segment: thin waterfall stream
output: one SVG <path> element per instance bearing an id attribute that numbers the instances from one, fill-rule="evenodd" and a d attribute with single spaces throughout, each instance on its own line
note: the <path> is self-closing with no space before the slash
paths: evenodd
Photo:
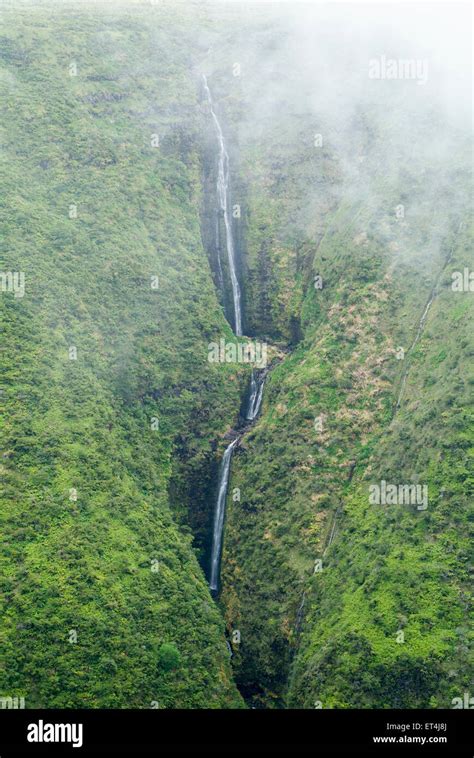
<path id="1" fill-rule="evenodd" d="M 217 593 L 219 585 L 220 567 L 227 496 L 232 456 L 245 431 L 257 418 L 262 402 L 266 371 L 251 371 L 249 394 L 244 415 L 246 425 L 225 449 L 219 469 L 213 527 L 209 586 L 212 592 Z M 229 159 L 221 126 L 214 109 L 211 95 L 206 76 L 202 75 L 203 86 L 210 109 L 216 132 L 218 145 L 217 200 L 224 219 L 226 248 L 232 294 L 234 322 L 234 332 L 236 336 L 242 336 L 241 288 L 238 277 L 230 211 L 230 188 Z M 218 270 L 220 282 L 224 282 L 220 258 L 218 254 Z M 216 244 L 218 239 L 218 234 L 216 234 Z"/>
<path id="2" fill-rule="evenodd" d="M 218 587 L 220 557 L 221 553 L 226 500 L 230 470 L 230 465 L 233 451 L 240 438 L 236 437 L 225 450 L 220 467 L 218 483 L 218 493 L 214 517 L 213 535 L 211 561 L 211 570 L 209 586 L 212 591 L 217 591 Z"/>
<path id="3" fill-rule="evenodd" d="M 206 76 L 202 75 L 204 90 L 207 97 L 217 136 L 219 149 L 218 164 L 217 195 L 224 220 L 227 256 L 231 283 L 234 311 L 234 331 L 237 336 L 242 336 L 241 292 L 237 272 L 230 209 L 230 186 L 229 159 L 221 126 L 213 107 L 213 103 Z"/>
<path id="4" fill-rule="evenodd" d="M 210 579 L 209 584 L 211 591 L 217 592 L 219 583 L 220 564 L 223 536 L 227 495 L 231 464 L 233 453 L 248 426 L 227 446 L 224 452 L 219 470 L 217 492 L 217 497 L 214 515 Z M 250 393 L 246 408 L 245 419 L 253 422 L 258 415 L 263 397 L 264 377 L 258 382 L 252 370 Z"/>
<path id="5" fill-rule="evenodd" d="M 256 378 L 254 370 L 252 371 L 250 389 L 250 395 L 246 414 L 246 418 L 248 421 L 252 421 L 257 417 L 262 401 L 265 378 L 261 378 L 260 381 Z"/>

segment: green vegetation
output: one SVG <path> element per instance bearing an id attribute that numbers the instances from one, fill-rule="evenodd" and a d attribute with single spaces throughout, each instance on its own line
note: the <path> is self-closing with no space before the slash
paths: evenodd
<path id="1" fill-rule="evenodd" d="M 246 701 L 255 707 L 354 708 L 445 707 L 469 689 L 468 536 L 472 490 L 472 293 L 451 290 L 451 272 L 470 265 L 468 149 L 461 134 L 450 132 L 441 112 L 394 97 L 390 111 L 375 97 L 335 116 L 313 105 L 314 81 L 292 66 L 287 30 L 263 6 L 247 16 L 226 5 L 212 13 L 202 6 L 138 3 L 4 6 L 0 74 L 3 134 L 0 162 L 2 241 L 0 271 L 25 272 L 25 296 L 0 292 L 2 410 L 1 587 L 4 648 L 0 695 L 25 696 L 27 707 L 242 708 Z M 242 212 L 234 221 L 247 334 L 270 341 L 280 357 L 267 377 L 261 416 L 242 438 L 233 459 L 227 508 L 220 598 L 212 600 L 206 581 L 218 465 L 248 387 L 249 367 L 208 362 L 208 343 L 234 337 L 220 307 L 229 295 L 216 291 L 215 220 L 215 133 L 200 91 L 200 72 L 206 72 L 229 147 L 233 200 Z M 369 504 L 369 485 L 382 481 L 428 486 L 429 507 Z M 437 289 L 419 340 L 416 331 L 433 288 Z M 241 63 L 243 76 L 233 76 L 234 60 Z M 233 645 L 232 665 L 225 636 Z M 406 379 L 399 409 L 395 404 Z"/>
<path id="2" fill-rule="evenodd" d="M 224 556 L 223 599 L 229 629 L 239 628 L 242 640 L 234 658 L 239 685 L 257 704 L 313 707 L 318 700 L 325 707 L 450 707 L 451 699 L 468 689 L 468 550 L 469 498 L 472 494 L 472 417 L 468 331 L 472 311 L 458 318 L 459 304 L 446 273 L 423 334 L 412 356 L 402 407 L 393 419 L 393 407 L 400 380 L 392 335 L 399 324 L 396 296 L 384 276 L 353 292 L 349 278 L 360 262 L 354 248 L 345 278 L 332 278 L 327 247 L 326 281 L 341 281 L 337 292 L 318 292 L 322 310 L 317 330 L 308 318 L 307 337 L 286 361 L 273 371 L 267 386 L 263 416 L 236 457 L 231 485 L 241 487 L 242 503 L 229 503 Z M 409 506 L 369 506 L 368 484 L 382 480 L 398 483 L 422 483 L 428 486 L 429 506 L 425 513 Z M 467 261 L 462 243 L 457 243 L 452 270 L 462 270 Z M 416 271 L 403 273 L 408 287 L 414 285 Z M 420 299 L 413 326 L 422 313 L 427 292 Z M 326 550 L 337 513 L 334 543 Z M 398 630 L 403 630 L 404 641 L 397 643 Z M 322 570 L 315 570 L 317 561 L 322 559 Z M 301 621 L 297 615 L 304 597 Z M 345 309 L 336 302 L 350 301 Z M 468 301 L 469 292 L 458 295 Z"/>
<path id="3" fill-rule="evenodd" d="M 399 124 L 376 107 L 357 132 L 347 132 L 346 154 L 356 154 L 370 123 L 371 147 L 363 151 L 364 167 L 348 177 L 344 154 L 329 146 L 308 161 L 308 134 L 325 131 L 326 125 L 289 109 L 269 125 L 264 137 L 253 135 L 245 116 L 254 92 L 266 90 L 264 74 L 254 79 L 237 114 L 228 105 L 228 118 L 248 140 L 240 160 L 250 190 L 246 209 L 248 288 L 255 293 L 247 305 L 256 323 L 260 322 L 261 291 L 271 292 L 262 333 L 294 343 L 292 354 L 272 372 L 267 383 L 262 417 L 236 453 L 230 487 L 239 487 L 242 500 L 229 502 L 224 549 L 222 602 L 229 632 L 239 629 L 241 642 L 234 646 L 234 671 L 241 691 L 257 707 L 417 707 L 450 707 L 452 698 L 467 690 L 472 662 L 467 660 L 468 601 L 467 542 L 472 474 L 472 424 L 468 333 L 472 312 L 470 294 L 451 291 L 451 272 L 469 265 L 468 201 L 460 201 L 458 193 L 469 195 L 468 156 L 461 139 L 447 167 L 436 145 L 446 127 L 438 113 L 420 134 L 411 133 L 417 158 L 408 161 L 395 134 Z M 368 486 L 382 479 L 398 483 L 426 483 L 431 501 L 426 514 L 411 506 L 369 506 Z M 420 340 L 409 354 L 422 313 L 439 276 L 439 289 Z M 408 377 L 400 411 L 392 417 L 405 368 Z M 383 155 L 386 136 L 391 135 L 392 155 Z M 402 200 L 407 214 L 400 220 L 394 210 Z M 398 360 L 400 345 L 407 353 L 404 360 Z M 427 142 L 434 147 L 428 155 L 422 151 Z M 451 250 L 454 256 L 444 271 Z"/>
<path id="4" fill-rule="evenodd" d="M 25 696 L 27 707 L 149 707 L 154 700 L 162 707 L 229 707 L 243 704 L 232 680 L 222 618 L 211 598 L 193 548 L 188 516 L 194 471 L 211 475 L 220 455 L 213 447 L 235 417 L 246 378 L 230 366 L 207 363 L 207 342 L 231 332 L 219 307 L 200 239 L 199 214 L 201 203 L 198 93 L 190 73 L 186 44 L 152 23 L 149 13 L 74 9 L 55 10 L 20 8 L 3 11 L 2 80 L 3 121 L 2 179 L 3 252 L 0 270 L 25 271 L 26 291 L 23 299 L 6 292 L 0 296 L 2 327 L 2 611 L 5 653 L 0 678 L 0 693 Z M 213 500 L 198 490 L 200 512 L 194 515 L 208 534 Z M 160 148 L 151 147 L 152 134 L 160 135 Z M 77 64 L 77 76 L 69 75 L 72 61 Z"/>
<path id="5" fill-rule="evenodd" d="M 158 652 L 158 656 L 159 666 L 165 671 L 169 671 L 177 668 L 180 662 L 180 656 L 179 652 L 173 644 L 167 643 L 162 643 Z"/>

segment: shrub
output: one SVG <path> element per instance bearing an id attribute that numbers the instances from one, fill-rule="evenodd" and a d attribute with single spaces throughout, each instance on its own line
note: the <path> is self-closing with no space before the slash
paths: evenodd
<path id="1" fill-rule="evenodd" d="M 160 668 L 165 671 L 169 671 L 178 668 L 180 661 L 180 653 L 174 644 L 170 643 L 164 643 L 159 647 L 158 658 L 158 663 Z"/>

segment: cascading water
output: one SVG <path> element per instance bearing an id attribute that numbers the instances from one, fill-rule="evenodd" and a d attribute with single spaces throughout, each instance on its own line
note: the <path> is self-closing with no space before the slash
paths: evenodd
<path id="1" fill-rule="evenodd" d="M 246 420 L 253 421 L 257 416 L 259 412 L 263 395 L 263 390 L 265 379 L 262 377 L 259 381 L 255 376 L 255 372 L 252 370 L 250 389 L 250 393 L 246 415 Z"/>
<path id="2" fill-rule="evenodd" d="M 239 436 L 229 444 L 224 453 L 220 468 L 218 484 L 218 495 L 214 517 L 213 538 L 211 560 L 211 572 L 209 586 L 212 591 L 217 591 L 218 587 L 220 557 L 221 552 L 226 500 L 232 454 L 235 446 L 239 440 Z"/>
<path id="3" fill-rule="evenodd" d="M 234 311 L 234 329 L 236 336 L 242 336 L 241 292 L 237 274 L 230 211 L 229 157 L 226 149 L 222 130 L 213 107 L 212 99 L 205 74 L 202 79 L 218 139 L 219 152 L 218 161 L 217 195 L 220 209 L 224 219 L 227 256 L 232 292 Z M 220 466 L 217 490 L 217 498 L 214 516 L 210 579 L 209 584 L 211 591 L 218 592 L 220 561 L 221 556 L 226 503 L 231 463 L 234 450 L 242 435 L 239 435 L 229 444 L 224 453 Z M 261 407 L 265 377 L 263 373 L 258 379 L 252 371 L 249 397 L 245 414 L 245 419 L 250 422 L 255 420 Z M 218 267 L 219 283 L 223 286 L 223 278 L 220 258 L 218 254 Z M 218 230 L 216 230 L 216 244 L 218 245 Z"/>
<path id="4" fill-rule="evenodd" d="M 218 492 L 214 516 L 213 536 L 211 558 L 211 569 L 209 586 L 212 591 L 217 592 L 218 587 L 220 560 L 221 554 L 226 502 L 232 457 L 234 450 L 242 435 L 240 435 L 229 444 L 224 453 L 220 466 L 217 492 Z M 261 404 L 263 395 L 264 377 L 258 382 L 252 370 L 250 393 L 245 416 L 247 421 L 254 421 L 258 414 Z"/>
<path id="5" fill-rule="evenodd" d="M 223 214 L 225 229 L 227 256 L 232 289 L 234 312 L 234 331 L 237 336 L 242 336 L 241 292 L 237 274 L 230 211 L 230 200 L 229 159 L 221 127 L 213 107 L 213 103 L 206 76 L 202 75 L 204 89 L 209 103 L 211 113 L 217 134 L 219 147 L 217 191 L 220 207 Z"/>

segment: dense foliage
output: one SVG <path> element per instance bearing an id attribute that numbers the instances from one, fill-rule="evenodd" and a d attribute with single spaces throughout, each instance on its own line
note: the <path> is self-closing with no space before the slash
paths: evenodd
<path id="1" fill-rule="evenodd" d="M 242 384 L 235 366 L 207 363 L 207 344 L 213 338 L 231 333 L 219 307 L 201 241 L 199 218 L 201 200 L 198 90 L 191 74 L 186 43 L 167 31 L 146 12 L 17 7 L 3 12 L 2 77 L 3 124 L 2 179 L 3 252 L 1 270 L 25 272 L 25 297 L 2 292 L 2 526 L 2 625 L 6 645 L 0 693 L 26 697 L 27 707 L 151 707 L 236 707 L 242 702 L 232 681 L 222 619 L 211 597 L 191 543 L 186 493 L 195 471 L 210 473 L 219 458 L 212 447 L 236 417 Z M 209 533 L 212 501 L 204 499 L 200 518 Z M 159 135 L 159 148 L 152 145 L 153 133 Z"/>
<path id="2" fill-rule="evenodd" d="M 445 114 L 394 89 L 386 103 L 377 93 L 336 114 L 311 104 L 316 84 L 291 53 L 288 29 L 263 6 L 245 14 L 227 5 L 213 12 L 201 5 L 132 2 L 98 5 L 5 5 L 2 14 L 1 76 L 3 137 L 0 176 L 3 235 L 0 270 L 25 273 L 25 295 L 0 292 L 2 407 L 1 587 L 4 648 L 0 695 L 25 696 L 27 707 L 244 707 L 242 695 L 255 707 L 448 707 L 469 688 L 468 531 L 472 493 L 472 292 L 454 292 L 450 275 L 470 265 L 468 150 L 463 135 L 449 128 Z M 201 73 L 206 72 L 224 129 L 230 157 L 235 236 L 247 334 L 269 341 L 278 357 L 267 377 L 262 413 L 234 453 L 227 509 L 220 599 L 211 599 L 206 580 L 218 464 L 248 390 L 248 366 L 208 362 L 208 343 L 233 337 L 221 306 L 229 306 L 225 260 L 220 283 L 217 268 L 215 131 L 202 95 Z M 370 504 L 369 484 L 382 481 L 428 486 L 429 507 Z"/>
<path id="3" fill-rule="evenodd" d="M 270 61 L 264 70 L 252 68 L 236 98 L 229 95 L 237 87 L 222 61 L 216 75 L 227 117 L 239 139 L 239 168 L 247 187 L 245 211 L 248 318 L 261 333 L 290 344 L 292 354 L 273 370 L 267 382 L 262 416 L 235 456 L 231 488 L 240 488 L 240 501 L 229 500 L 225 540 L 222 599 L 229 631 L 240 630 L 232 661 L 240 689 L 256 706 L 327 707 L 450 707 L 452 699 L 468 691 L 472 660 L 468 660 L 469 601 L 467 534 L 472 512 L 472 347 L 468 337 L 472 316 L 472 292 L 452 290 L 452 272 L 472 268 L 468 146 L 461 133 L 453 132 L 442 109 L 427 112 L 424 100 L 416 101 L 408 88 L 389 91 L 388 102 L 369 91 L 335 125 L 327 111 L 310 112 L 312 78 L 304 99 L 294 68 L 288 62 L 285 33 L 260 27 L 254 32 Z M 429 507 L 369 504 L 369 484 L 383 480 L 402 484 L 423 483 L 429 490 Z M 277 105 L 258 120 L 260 130 L 251 129 L 260 92 Z M 415 347 L 410 351 L 433 290 L 435 295 Z M 295 82 L 295 90 L 281 84 L 274 71 Z M 321 147 L 313 144 L 313 134 L 325 135 Z M 403 385 L 400 408 L 394 412 Z"/>

